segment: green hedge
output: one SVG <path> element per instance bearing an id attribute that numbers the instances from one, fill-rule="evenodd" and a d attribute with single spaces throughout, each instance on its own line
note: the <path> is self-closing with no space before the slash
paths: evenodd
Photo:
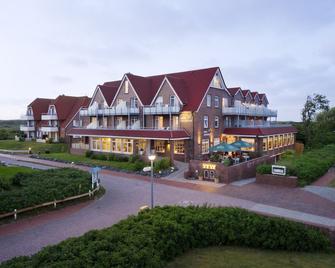
<path id="1" fill-rule="evenodd" d="M 11 183 L 7 189 L 0 192 L 0 214 L 13 211 L 15 209 L 19 209 L 28 207 L 50 201 L 64 199 L 64 198 L 88 192 L 91 186 L 91 178 L 89 173 L 80 170 L 65 168 L 67 169 L 53 169 L 42 171 L 37 171 L 33 173 L 25 173 L 19 172 L 10 179 Z"/>
<path id="2" fill-rule="evenodd" d="M 319 149 L 314 149 L 306 152 L 300 156 L 295 155 L 290 152 L 285 153 L 277 164 L 279 165 L 283 165 L 287 167 L 287 174 L 291 176 L 297 176 L 299 185 L 304 186 L 310 184 L 326 173 L 335 163 L 335 145 L 328 145 L 324 147 Z M 271 165 L 264 164 L 257 167 L 257 172 L 263 174 L 271 174 Z"/>
<path id="3" fill-rule="evenodd" d="M 258 215 L 242 209 L 234 208 L 178 207 L 160 207 L 145 211 L 136 216 L 132 216 L 108 228 L 99 231 L 95 230 L 87 233 L 80 237 L 68 239 L 55 246 L 48 246 L 36 254 L 30 257 L 17 257 L 5 263 L 0 267 L 164 267 L 167 262 L 188 250 L 194 248 L 213 246 L 233 245 L 267 249 L 297 251 L 328 251 L 331 247 L 330 239 L 316 229 L 308 228 L 301 224 L 278 218 L 272 218 Z"/>

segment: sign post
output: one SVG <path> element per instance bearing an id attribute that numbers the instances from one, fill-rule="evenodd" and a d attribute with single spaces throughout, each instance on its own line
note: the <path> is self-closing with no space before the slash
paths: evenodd
<path id="1" fill-rule="evenodd" d="M 95 186 L 99 187 L 100 180 L 99 175 L 99 171 L 102 170 L 98 167 L 94 167 L 96 168 L 92 168 L 91 171 L 91 177 L 92 189 L 94 189 L 94 185 L 97 185 Z"/>

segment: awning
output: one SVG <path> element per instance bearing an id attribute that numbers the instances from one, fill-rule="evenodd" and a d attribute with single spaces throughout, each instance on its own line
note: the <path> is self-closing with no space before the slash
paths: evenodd
<path id="1" fill-rule="evenodd" d="M 231 144 L 223 143 L 221 143 L 219 144 L 209 148 L 209 151 L 212 152 L 231 152 L 240 151 L 240 148 Z"/>
<path id="2" fill-rule="evenodd" d="M 297 133 L 297 129 L 295 127 L 291 126 L 285 126 L 281 127 L 277 126 L 279 127 L 274 127 L 254 128 L 224 128 L 223 133 L 227 135 L 246 136 L 266 136 L 279 134 L 292 133 Z"/>

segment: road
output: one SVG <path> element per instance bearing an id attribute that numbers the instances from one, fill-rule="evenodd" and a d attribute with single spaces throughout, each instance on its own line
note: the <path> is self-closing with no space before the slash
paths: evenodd
<path id="1" fill-rule="evenodd" d="M 104 228 L 116 223 L 120 220 L 137 213 L 140 206 L 150 203 L 150 185 L 147 179 L 135 179 L 128 174 L 103 171 L 102 180 L 102 184 L 106 190 L 105 195 L 98 200 L 85 204 L 77 205 L 60 210 L 44 214 L 40 216 L 30 219 L 24 219 L 15 223 L 0 226 L 0 262 L 16 256 L 26 255 L 30 255 L 35 253 L 45 246 L 55 244 L 67 238 L 72 237 L 79 236 L 90 230 Z M 155 205 L 164 205 L 177 204 L 181 205 L 194 204 L 210 204 L 218 206 L 231 206 L 244 208 L 253 211 L 261 213 L 280 216 L 331 228 L 335 228 L 335 217 L 325 217 L 263 204 L 249 200 L 245 200 L 238 198 L 230 197 L 219 192 L 202 191 L 189 189 L 173 185 L 168 185 L 160 182 L 155 184 Z M 27 165 L 36 165 L 29 163 L 23 163 Z M 16 164 L 22 164 L 21 160 Z"/>

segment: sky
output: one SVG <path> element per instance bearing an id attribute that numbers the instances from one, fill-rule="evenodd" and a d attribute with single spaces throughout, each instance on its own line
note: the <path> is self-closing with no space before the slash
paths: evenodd
<path id="1" fill-rule="evenodd" d="M 270 107 L 278 110 L 278 120 L 301 120 L 300 112 L 307 96 L 316 93 L 326 95 L 333 107 L 335 102 L 335 1 L 331 0 L 307 1 L 293 0 L 289 1 L 253 0 L 216 1 L 166 0 L 109 1 L 105 0 L 43 0 L 39 1 L 27 0 L 0 0 L 0 119 L 16 119 L 25 113 L 27 105 L 37 97 L 54 98 L 61 94 L 79 96 L 85 95 L 92 96 L 96 85 L 106 81 L 119 80 L 127 72 L 143 76 L 218 66 L 220 66 L 227 87 L 240 86 L 244 89 L 266 93 L 270 103 Z"/>

